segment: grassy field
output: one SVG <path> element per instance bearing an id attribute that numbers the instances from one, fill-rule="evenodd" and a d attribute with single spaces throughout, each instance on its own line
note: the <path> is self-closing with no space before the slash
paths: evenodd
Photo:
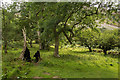
<path id="1" fill-rule="evenodd" d="M 0 80 L 1 80 L 2 72 L 2 57 L 1 53 L 2 53 L 0 49 Z"/>
<path id="2" fill-rule="evenodd" d="M 57 58 L 53 57 L 54 48 L 52 46 L 50 50 L 50 51 L 45 50 L 41 50 L 40 52 L 43 60 L 37 63 L 32 62 L 32 63 L 21 61 L 23 60 L 17 60 L 17 59 L 20 55 L 21 50 L 22 52 L 22 48 L 18 49 L 13 48 L 9 49 L 8 53 L 6 56 L 3 52 L 3 61 L 2 66 L 3 74 L 3 78 L 118 78 L 118 58 L 115 58 L 108 55 L 109 56 L 104 56 L 104 54 L 102 53 L 88 52 L 88 50 L 89 49 L 80 47 L 72 48 L 63 48 L 59 50 L 60 52 L 60 58 Z M 33 56 L 36 51 L 37 51 L 38 47 L 39 46 L 35 44 L 34 43 L 33 48 L 29 48 L 31 53 L 31 58 L 34 59 Z"/>

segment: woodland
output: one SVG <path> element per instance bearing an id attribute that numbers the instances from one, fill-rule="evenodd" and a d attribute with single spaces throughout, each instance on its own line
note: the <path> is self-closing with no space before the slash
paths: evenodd
<path id="1" fill-rule="evenodd" d="M 113 2 L 105 2 L 107 3 L 101 2 L 13 2 L 12 4 L 4 3 L 2 5 L 2 10 L 1 8 L 2 15 L 0 15 L 2 18 L 2 41 L 1 39 L 2 45 L 2 49 L 1 51 L 2 55 L 1 60 L 2 58 L 2 63 L 0 63 L 0 66 L 2 66 L 2 79 L 10 78 L 15 79 L 19 79 L 26 78 L 35 79 L 54 78 L 58 79 L 67 78 L 118 78 L 118 66 L 120 63 L 118 60 L 120 53 L 120 25 L 119 27 L 120 19 L 120 14 L 118 6 Z M 101 24 L 107 24 L 102 26 Z"/>

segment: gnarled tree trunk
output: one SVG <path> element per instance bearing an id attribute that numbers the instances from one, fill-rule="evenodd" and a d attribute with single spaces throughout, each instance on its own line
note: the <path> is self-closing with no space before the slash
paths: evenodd
<path id="1" fill-rule="evenodd" d="M 107 55 L 107 50 L 103 49 L 104 55 Z"/>
<path id="2" fill-rule="evenodd" d="M 23 50 L 19 58 L 23 59 L 24 57 L 24 53 L 26 49 L 27 44 L 26 41 L 26 32 L 25 27 L 23 30 L 22 28 L 24 40 L 24 45 Z"/>
<path id="3" fill-rule="evenodd" d="M 90 53 L 91 52 L 92 52 L 91 46 L 90 46 L 86 43 L 85 44 L 88 48 Z"/>
<path id="4" fill-rule="evenodd" d="M 56 57 L 60 57 L 59 54 L 59 35 L 57 35 L 56 28 L 54 29 L 55 39 L 55 49 L 54 56 Z"/>
<path id="5" fill-rule="evenodd" d="M 91 47 L 88 47 L 90 53 L 91 51 L 92 53 L 92 51 Z"/>

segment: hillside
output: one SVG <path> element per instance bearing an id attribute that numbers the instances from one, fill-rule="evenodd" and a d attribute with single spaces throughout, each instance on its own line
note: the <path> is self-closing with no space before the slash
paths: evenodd
<path id="1" fill-rule="evenodd" d="M 19 55 L 20 55 L 19 53 L 21 52 L 22 48 L 20 49 L 14 49 L 16 48 L 9 49 L 9 54 L 7 55 L 2 55 L 6 58 L 3 58 L 3 77 L 6 78 L 6 77 L 8 78 L 12 77 L 13 78 L 117 78 L 118 76 L 118 59 L 110 55 L 104 56 L 103 53 L 89 52 L 88 53 L 88 49 L 83 47 L 79 47 L 67 48 L 67 47 L 60 49 L 60 54 L 61 58 L 57 58 L 53 57 L 53 50 L 55 50 L 51 47 L 50 51 L 45 50 L 41 50 L 40 53 L 41 53 L 42 61 L 41 61 L 37 63 L 32 62 L 30 63 L 25 63 L 25 62 L 20 60 L 16 60 Z M 36 51 L 36 50 L 38 47 L 38 46 L 34 44 L 33 46 L 34 46 L 33 48 L 29 48 L 30 50 L 32 59 L 34 60 L 33 56 Z"/>

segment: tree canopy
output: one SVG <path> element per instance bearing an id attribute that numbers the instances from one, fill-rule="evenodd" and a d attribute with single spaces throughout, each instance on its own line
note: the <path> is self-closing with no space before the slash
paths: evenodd
<path id="1" fill-rule="evenodd" d="M 8 40 L 10 40 L 10 37 L 12 38 L 11 40 L 21 40 L 22 34 L 22 29 L 25 28 L 26 30 L 26 37 L 28 42 L 31 46 L 32 48 L 32 41 L 35 40 L 37 41 L 38 40 L 40 46 L 40 49 L 43 49 L 48 46 L 49 46 L 49 44 L 54 42 L 55 46 L 55 49 L 54 56 L 59 57 L 59 43 L 62 38 L 65 37 L 67 41 L 71 44 L 76 33 L 81 31 L 82 29 L 86 28 L 90 28 L 93 30 L 95 30 L 99 23 L 104 22 L 109 21 L 113 22 L 117 22 L 119 18 L 118 17 L 117 13 L 118 13 L 117 9 L 113 3 L 111 2 L 107 3 L 99 2 L 94 3 L 88 2 L 53 2 L 49 3 L 45 2 L 14 2 L 12 5 L 8 6 L 4 5 L 8 8 L 4 8 L 3 6 L 3 38 L 6 45 Z M 91 37 L 92 35 L 90 30 L 90 35 L 88 29 L 86 36 L 88 33 Z M 13 32 L 11 33 L 7 33 L 5 32 L 9 30 L 12 30 L 8 32 Z M 12 35 L 14 35 L 17 34 L 16 36 L 12 37 L 10 36 Z M 83 40 L 80 41 L 84 41 L 85 37 Z M 42 48 L 41 47 L 42 45 L 44 47 Z M 116 15 L 111 15 L 114 14 Z M 98 24 L 97 21 L 99 22 Z M 7 37 L 8 35 L 8 39 Z"/>

